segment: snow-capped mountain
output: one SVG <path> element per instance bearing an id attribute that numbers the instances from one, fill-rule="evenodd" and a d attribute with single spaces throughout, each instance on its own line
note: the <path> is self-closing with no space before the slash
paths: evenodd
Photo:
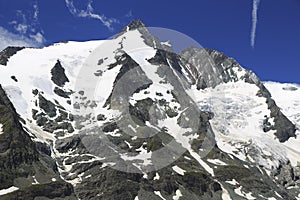
<path id="1" fill-rule="evenodd" d="M 126 27 L 112 40 L 60 43 L 39 49 L 10 47 L 0 53 L 0 182 L 0 199 L 30 199 L 39 198 L 76 199 L 130 199 L 135 200 L 162 199 L 171 200 L 188 199 L 300 199 L 300 142 L 298 129 L 300 125 L 299 101 L 300 89 L 298 85 L 263 82 L 252 72 L 243 68 L 233 59 L 213 50 L 191 47 L 178 54 L 172 51 L 170 44 L 162 42 L 152 35 L 140 21 L 135 21 Z"/>

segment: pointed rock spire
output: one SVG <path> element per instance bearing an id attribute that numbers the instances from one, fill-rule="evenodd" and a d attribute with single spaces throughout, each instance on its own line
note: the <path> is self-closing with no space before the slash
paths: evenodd
<path id="1" fill-rule="evenodd" d="M 140 28 L 145 28 L 146 27 L 144 23 L 140 20 L 133 20 L 133 22 L 132 20 L 128 26 L 126 26 L 130 29 L 128 30 L 132 30 Z"/>

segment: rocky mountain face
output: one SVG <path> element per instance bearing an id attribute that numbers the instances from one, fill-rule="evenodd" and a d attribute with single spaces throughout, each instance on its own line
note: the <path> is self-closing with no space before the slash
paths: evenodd
<path id="1" fill-rule="evenodd" d="M 0 190 L 9 188 L 14 189 L 18 188 L 16 192 L 10 193 L 5 195 L 1 195 L 1 199 L 31 199 L 40 197 L 68 199 L 75 199 L 75 196 L 72 185 L 63 181 L 60 177 L 55 161 L 50 156 L 52 151 L 44 144 L 38 142 L 34 143 L 28 134 L 23 128 L 20 122 L 24 122 L 18 115 L 10 101 L 7 97 L 2 87 L 0 87 L 0 121 L 1 125 L 0 146 L 0 179 L 1 181 Z"/>
<path id="2" fill-rule="evenodd" d="M 8 61 L 8 59 L 19 51 L 25 48 L 23 47 L 7 47 L 7 48 L 0 52 L 0 64 L 2 65 L 6 65 Z"/>
<path id="3" fill-rule="evenodd" d="M 167 45 L 151 34 L 141 21 L 136 21 L 125 27 L 114 39 L 103 41 L 75 42 L 61 43 L 40 49 L 29 49 L 9 48 L 0 53 L 0 75 L 0 134 L 0 199 L 85 199 L 164 200 L 233 199 L 299 199 L 300 173 L 298 160 L 300 159 L 298 133 L 299 121 L 276 104 L 271 93 L 257 77 L 254 73 L 243 68 L 234 60 L 215 50 L 191 47 L 177 54 Z"/>
<path id="4" fill-rule="evenodd" d="M 252 72 L 248 70 L 243 69 L 234 59 L 228 57 L 221 53 L 214 50 L 206 49 L 189 48 L 185 50 L 181 53 L 181 57 L 187 60 L 188 64 L 183 66 L 188 66 L 187 71 L 189 72 L 190 82 L 196 84 L 198 89 L 204 89 L 208 87 L 215 87 L 221 83 L 236 82 L 243 80 L 247 83 L 256 85 L 259 89 L 257 95 L 266 98 L 266 102 L 270 111 L 270 116 L 267 118 L 274 118 L 274 126 L 269 126 L 264 123 L 264 129 L 266 132 L 270 130 L 276 130 L 276 132 L 274 133 L 280 142 L 285 142 L 291 137 L 295 137 L 295 133 L 296 129 L 295 125 L 281 112 L 279 107 L 277 106 L 270 93 L 256 75 Z M 210 58 L 213 62 L 208 62 Z M 195 70 L 196 67 L 199 70 Z"/>

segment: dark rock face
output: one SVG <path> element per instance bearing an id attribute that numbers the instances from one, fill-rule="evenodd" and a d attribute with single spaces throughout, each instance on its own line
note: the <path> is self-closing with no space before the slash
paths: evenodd
<path id="1" fill-rule="evenodd" d="M 57 87 L 54 88 L 54 93 L 61 97 L 66 98 L 70 98 L 70 94 L 71 96 L 72 92 L 67 92 Z"/>
<path id="2" fill-rule="evenodd" d="M 17 78 L 15 76 L 11 76 L 11 80 L 12 79 L 16 82 L 18 82 Z"/>
<path id="3" fill-rule="evenodd" d="M 39 95 L 39 107 L 44 110 L 49 117 L 53 117 L 56 116 L 56 112 L 57 110 L 55 104 L 50 101 L 46 99 L 40 94 Z"/>
<path id="4" fill-rule="evenodd" d="M 0 64 L 2 65 L 6 65 L 8 61 L 8 59 L 19 51 L 25 48 L 23 47 L 7 47 L 7 48 L 0 52 Z"/>
<path id="5" fill-rule="evenodd" d="M 133 21 L 128 25 L 129 29 L 129 30 L 133 30 L 145 27 L 144 23 L 140 20 L 135 20 L 137 21 Z"/>
<path id="6" fill-rule="evenodd" d="M 0 189 L 5 189 L 15 185 L 20 190 L 1 196 L 1 199 L 33 199 L 37 197 L 58 198 L 74 199 L 73 186 L 61 180 L 54 160 L 50 156 L 52 151 L 44 144 L 35 144 L 24 130 L 19 121 L 20 120 L 13 106 L 7 97 L 0 84 L 0 122 L 3 126 L 3 134 L 0 134 Z M 34 185 L 33 175 L 41 184 Z M 52 182 L 50 178 L 56 178 L 57 182 Z"/>
<path id="7" fill-rule="evenodd" d="M 68 83 L 69 81 L 69 80 L 66 75 L 65 73 L 65 69 L 62 66 L 60 61 L 58 59 L 57 62 L 53 68 L 52 68 L 51 72 L 52 76 L 51 80 L 58 86 L 63 87 L 67 81 Z"/>
<path id="8" fill-rule="evenodd" d="M 101 114 L 97 115 L 97 120 L 100 121 L 104 121 L 106 119 L 105 115 Z"/>
<path id="9" fill-rule="evenodd" d="M 85 182 L 80 186 L 75 189 L 78 191 L 78 197 L 81 199 L 87 199 L 91 197 L 90 194 L 93 193 L 98 193 L 101 195 L 96 196 L 95 199 L 111 200 L 122 199 L 127 200 L 131 200 L 135 198 L 138 194 L 140 187 L 140 182 L 142 178 L 142 174 L 133 174 L 121 172 L 110 168 L 105 168 L 99 171 L 99 166 L 95 165 L 88 170 L 89 172 L 93 172 L 94 178 L 92 178 L 88 181 Z"/>
<path id="10" fill-rule="evenodd" d="M 181 57 L 186 60 L 186 64 L 184 65 L 185 69 L 188 73 L 188 77 L 191 83 L 196 85 L 198 89 L 203 89 L 207 87 L 214 87 L 221 83 L 225 83 L 233 80 L 237 81 L 238 80 L 235 74 L 233 73 L 232 68 L 240 65 L 228 58 L 223 54 L 222 54 L 204 49 L 195 48 L 191 47 L 181 52 Z M 226 67 L 223 65 L 225 63 Z"/>
<path id="11" fill-rule="evenodd" d="M 129 107 L 129 111 L 132 117 L 133 116 L 137 121 L 137 123 L 140 123 L 145 124 L 145 122 L 150 120 L 149 111 L 154 102 L 150 99 L 143 99 L 145 100 L 138 101 L 136 105 L 134 107 L 132 106 Z"/>
<path id="12" fill-rule="evenodd" d="M 140 66 L 128 55 L 124 52 L 125 53 L 120 56 L 117 56 L 116 59 L 117 61 L 114 63 L 110 64 L 109 69 L 111 69 L 118 65 L 122 65 L 122 66 L 114 82 L 114 86 L 121 78 L 121 77 L 129 71 L 131 70 L 132 72 L 136 74 L 136 77 L 133 79 L 138 79 L 137 83 L 140 82 L 144 82 L 142 87 L 147 87 L 147 85 L 151 82 L 144 74 L 140 68 Z M 118 91 L 118 94 L 119 92 L 120 96 L 123 96 L 124 90 L 126 94 L 128 90 L 129 91 L 133 90 L 130 87 L 129 89 L 130 84 L 126 85 L 124 85 L 122 89 L 121 87 Z M 111 94 L 109 98 L 107 99 L 105 104 L 104 107 L 108 106 L 112 103 Z M 129 83 L 132 80 L 128 80 Z"/>
<path id="13" fill-rule="evenodd" d="M 22 176 L 26 176 L 34 172 L 28 167 L 34 162 L 38 161 L 38 154 L 33 143 L 28 135 L 23 131 L 22 127 L 19 122 L 19 118 L 13 106 L 10 102 L 1 86 L 0 87 L 0 123 L 3 124 L 3 131 L 4 133 L 0 135 L 0 171 L 1 169 L 0 178 L 1 182 L 0 189 L 6 188 L 12 184 L 15 177 Z M 24 169 L 26 173 L 19 172 L 14 170 L 15 168 Z"/>
<path id="14" fill-rule="evenodd" d="M 52 152 L 51 153 L 51 148 L 48 144 L 40 142 L 36 142 L 36 147 L 37 151 L 41 154 L 44 154 L 48 156 L 51 156 Z"/>
<path id="15" fill-rule="evenodd" d="M 74 195 L 73 187 L 69 184 L 61 182 L 51 182 L 53 183 L 45 184 L 33 185 L 25 189 L 22 189 L 6 195 L 2 196 L 1 195 L 1 199 L 6 200 L 16 199 L 20 200 L 37 199 L 41 198 L 42 199 L 46 198 L 47 199 L 62 199 L 73 200 L 77 199 Z"/>
<path id="16" fill-rule="evenodd" d="M 228 57 L 222 53 L 214 50 L 207 49 L 189 48 L 180 53 L 184 59 L 182 61 L 187 64 L 183 65 L 183 66 L 188 74 L 188 77 L 191 84 L 196 84 L 198 89 L 204 89 L 208 87 L 215 87 L 221 83 L 236 82 L 242 80 L 248 83 L 253 84 L 257 86 L 259 91 L 257 95 L 266 98 L 266 102 L 271 113 L 270 117 L 274 117 L 275 126 L 264 130 L 269 130 L 273 129 L 276 130 L 275 136 L 280 140 L 278 141 L 283 142 L 287 141 L 291 137 L 295 137 L 296 128 L 294 124 L 280 111 L 280 109 L 272 98 L 270 93 L 256 75 L 251 71 L 243 69 L 234 59 Z M 237 77 L 239 72 L 244 73 L 241 77 Z M 197 68 L 196 70 L 195 65 Z"/>
<path id="17" fill-rule="evenodd" d="M 278 107 L 273 99 L 269 98 L 267 99 L 267 103 L 271 112 L 271 117 L 275 118 L 274 119 L 275 124 L 272 128 L 276 130 L 275 135 L 276 135 L 280 142 L 284 142 L 288 140 L 291 137 L 296 137 L 295 132 L 296 132 L 296 128 L 294 124 L 281 112 L 279 107 Z"/>

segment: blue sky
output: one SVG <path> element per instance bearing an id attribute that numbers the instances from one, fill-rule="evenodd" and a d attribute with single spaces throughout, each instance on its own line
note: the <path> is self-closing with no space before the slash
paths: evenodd
<path id="1" fill-rule="evenodd" d="M 144 1 L 130 0 L 124 1 L 118 0 L 103 1 L 75 0 L 0 0 L 0 50 L 9 45 L 42 46 L 61 41 L 74 40 L 84 41 L 94 39 L 105 39 L 117 33 L 133 19 L 141 19 L 147 26 L 169 28 L 188 35 L 205 47 L 218 50 L 235 59 L 244 67 L 252 70 L 263 80 L 269 80 L 283 82 L 293 82 L 300 83 L 300 66 L 299 62 L 300 52 L 300 0 L 260 0 L 257 7 L 257 19 L 255 35 L 255 46 L 251 45 L 251 33 L 253 29 L 253 0 L 213 0 L 167 1 L 160 0 Z"/>

